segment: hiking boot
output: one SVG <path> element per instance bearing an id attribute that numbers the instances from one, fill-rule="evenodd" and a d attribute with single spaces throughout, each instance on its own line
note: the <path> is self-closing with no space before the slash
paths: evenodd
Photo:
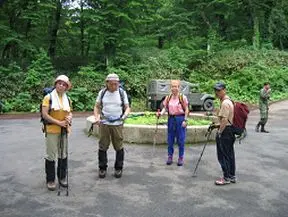
<path id="1" fill-rule="evenodd" d="M 56 189 L 56 183 L 52 181 L 51 181 L 47 183 L 47 186 L 48 190 L 53 191 Z"/>
<path id="2" fill-rule="evenodd" d="M 258 132 L 259 132 L 260 124 L 259 122 L 256 126 L 255 131 Z"/>
<path id="3" fill-rule="evenodd" d="M 270 132 L 268 131 L 266 131 L 263 124 L 262 126 L 261 124 L 261 131 L 259 132 L 268 133 Z"/>
<path id="4" fill-rule="evenodd" d="M 114 174 L 115 178 L 121 178 L 122 176 L 122 170 L 115 170 Z"/>
<path id="5" fill-rule="evenodd" d="M 183 166 L 184 162 L 183 157 L 179 157 L 178 159 L 177 166 Z"/>
<path id="6" fill-rule="evenodd" d="M 237 181 L 236 177 L 231 177 L 233 178 L 229 178 L 230 182 L 234 184 L 238 182 Z"/>
<path id="7" fill-rule="evenodd" d="M 67 188 L 68 186 L 68 184 L 67 179 L 61 179 L 63 180 L 59 180 L 59 185 L 63 186 L 61 187 Z"/>
<path id="8" fill-rule="evenodd" d="M 98 176 L 99 174 L 99 178 L 105 178 L 106 176 L 106 170 L 101 170 L 100 168 L 99 172 Z"/>
<path id="9" fill-rule="evenodd" d="M 223 178 L 220 178 L 215 181 L 215 185 L 226 185 L 231 183 L 230 180 L 230 179 L 222 177 Z"/>
<path id="10" fill-rule="evenodd" d="M 172 156 L 168 156 L 168 160 L 166 161 L 166 165 L 171 165 L 173 163 L 173 159 Z"/>

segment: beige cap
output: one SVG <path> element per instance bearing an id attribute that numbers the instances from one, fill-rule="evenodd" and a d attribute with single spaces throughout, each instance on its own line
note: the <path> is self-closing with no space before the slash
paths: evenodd
<path id="1" fill-rule="evenodd" d="M 112 74 L 108 74 L 106 78 L 106 81 L 119 81 L 119 76 L 117 74 L 113 73 Z"/>
<path id="2" fill-rule="evenodd" d="M 57 81 L 61 81 L 65 82 L 68 86 L 67 90 L 69 90 L 71 87 L 72 86 L 70 80 L 69 82 L 69 78 L 65 75 L 59 75 L 55 80 L 54 84 L 56 84 Z"/>

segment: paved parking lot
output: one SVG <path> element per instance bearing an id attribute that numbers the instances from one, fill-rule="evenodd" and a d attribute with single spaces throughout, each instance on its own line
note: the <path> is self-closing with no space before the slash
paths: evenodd
<path id="1" fill-rule="evenodd" d="M 216 158 L 215 143 L 207 146 L 198 170 L 198 177 L 194 178 L 191 177 L 195 165 L 203 146 L 199 145 L 187 146 L 186 151 L 185 166 L 180 168 L 175 165 L 165 166 L 166 146 L 157 146 L 155 155 L 152 159 L 152 146 L 139 144 L 135 145 L 126 145 L 126 153 L 125 170 L 121 179 L 113 178 L 114 151 L 110 148 L 108 175 L 105 179 L 101 180 L 97 178 L 97 142 L 95 138 L 88 137 L 84 134 L 85 118 L 75 118 L 73 122 L 73 132 L 70 137 L 69 158 L 70 196 L 57 196 L 57 192 L 48 192 L 45 186 L 44 177 L 44 139 L 41 133 L 39 119 L 0 120 L 0 217 L 26 217 L 30 216 L 45 217 L 83 216 L 112 217 L 204 217 L 208 216 L 215 217 L 283 217 L 288 216 L 288 151 L 287 126 L 288 100 L 272 105 L 270 109 L 270 118 L 267 128 L 271 131 L 270 135 L 253 132 L 259 115 L 258 111 L 253 111 L 249 117 L 248 126 L 248 138 L 240 144 L 235 143 L 238 183 L 227 186 L 214 186 L 214 180 L 222 174 Z"/>

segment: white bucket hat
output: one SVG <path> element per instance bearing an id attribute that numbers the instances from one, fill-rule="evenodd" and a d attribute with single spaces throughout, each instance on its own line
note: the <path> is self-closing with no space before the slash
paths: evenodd
<path id="1" fill-rule="evenodd" d="M 59 81 L 61 81 L 65 82 L 68 86 L 67 90 L 69 90 L 71 87 L 72 86 L 70 80 L 69 82 L 69 78 L 65 75 L 59 75 L 55 80 L 54 84 L 55 84 Z"/>
<path id="2" fill-rule="evenodd" d="M 106 81 L 119 81 L 119 76 L 117 74 L 113 73 L 112 74 L 108 74 L 106 78 Z"/>

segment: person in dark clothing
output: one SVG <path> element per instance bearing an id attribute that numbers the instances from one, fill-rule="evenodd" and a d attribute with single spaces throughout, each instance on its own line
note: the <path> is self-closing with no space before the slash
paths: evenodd
<path id="1" fill-rule="evenodd" d="M 270 132 L 264 129 L 266 128 L 264 128 L 268 120 L 268 113 L 269 107 L 268 102 L 270 98 L 271 88 L 270 90 L 270 85 L 268 82 L 264 83 L 264 87 L 260 90 L 259 103 L 260 116 L 260 120 L 256 126 L 255 132 L 259 132 L 260 125 L 261 127 L 261 128 L 260 132 L 267 133 L 269 133 Z"/>
<path id="2" fill-rule="evenodd" d="M 232 128 L 234 113 L 234 107 L 233 103 L 230 98 L 226 94 L 226 88 L 225 83 L 219 82 L 214 85 L 215 94 L 220 101 L 220 109 L 217 116 L 219 121 L 218 130 L 216 136 L 217 151 L 217 155 L 218 161 L 222 169 L 223 175 L 221 178 L 216 180 L 215 183 L 217 185 L 224 185 L 232 183 L 236 183 L 235 170 L 235 158 L 234 147 L 235 137 L 232 132 Z"/>

